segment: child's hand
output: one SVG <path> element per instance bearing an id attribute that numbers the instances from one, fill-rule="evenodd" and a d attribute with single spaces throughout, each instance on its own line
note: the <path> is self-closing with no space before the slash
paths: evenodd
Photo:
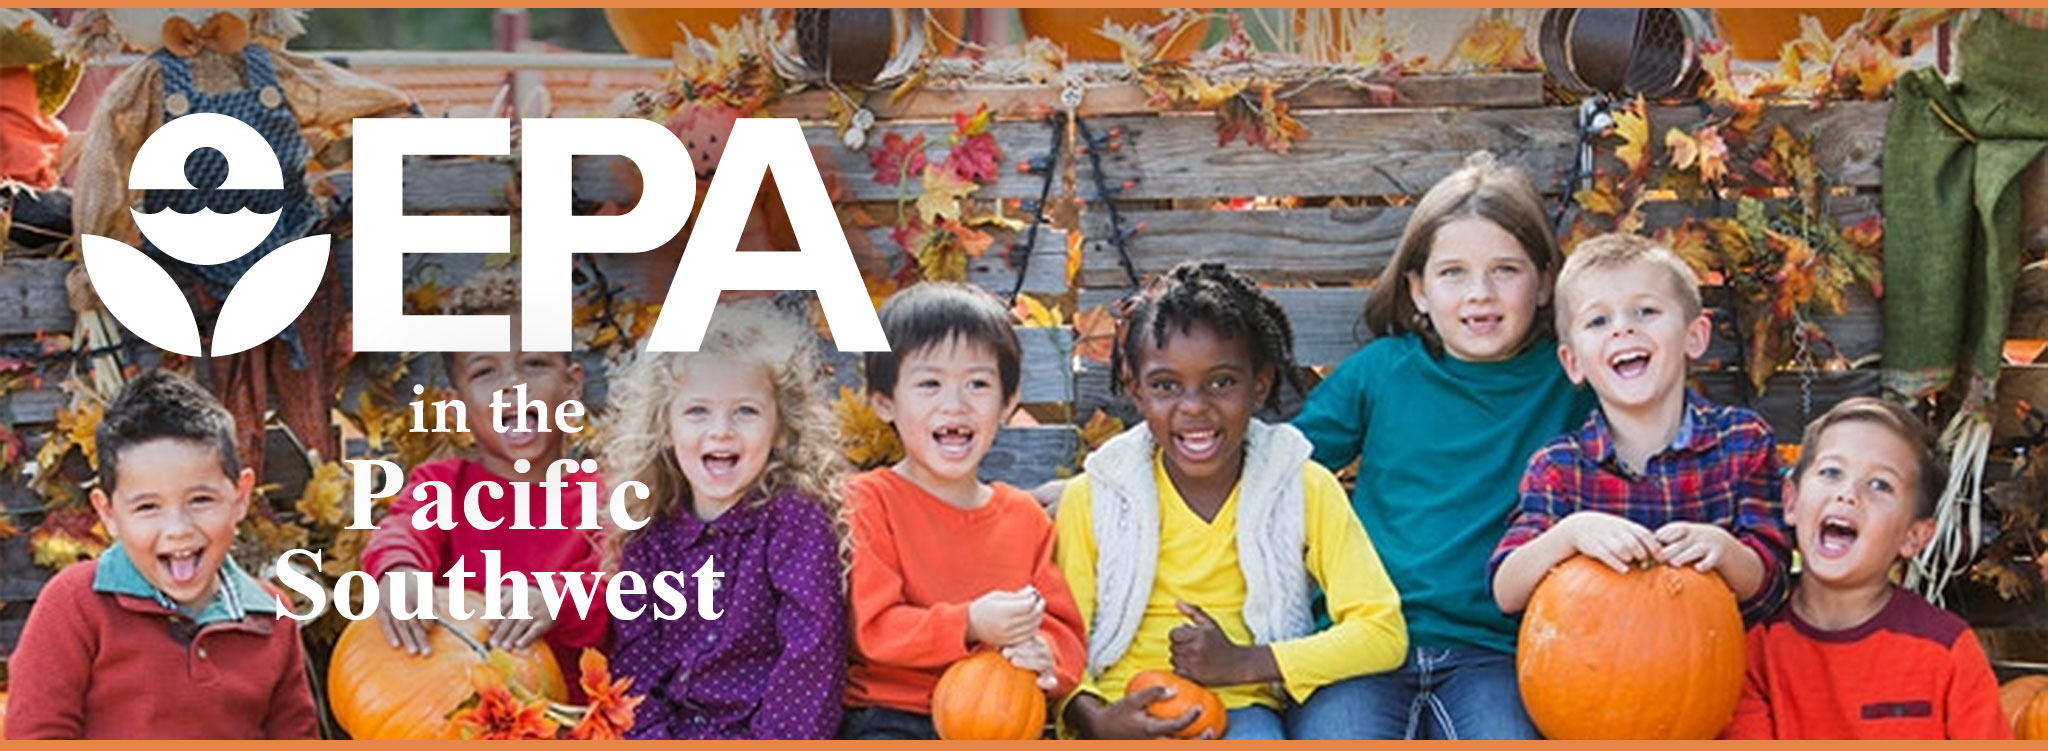
<path id="1" fill-rule="evenodd" d="M 1171 661 L 1174 672 L 1197 683 L 1205 685 L 1226 685 L 1254 682 L 1264 678 L 1256 664 L 1257 649 L 1249 649 L 1232 642 L 1217 623 L 1199 607 L 1185 601 L 1177 601 L 1176 606 L 1190 622 L 1172 629 L 1169 634 Z"/>
<path id="2" fill-rule="evenodd" d="M 967 637 L 970 642 L 996 646 L 1012 645 L 1029 639 L 1037 633 L 1042 620 L 1045 604 L 1034 588 L 1028 586 L 1016 591 L 990 591 L 969 605 Z"/>
<path id="3" fill-rule="evenodd" d="M 1643 526 L 1620 516 L 1592 511 L 1581 511 L 1572 514 L 1559 523 L 1558 528 L 1569 528 L 1573 547 L 1579 552 L 1605 563 L 1617 571 L 1625 573 L 1633 563 L 1655 559 L 1660 548 L 1657 537 Z"/>
<path id="4" fill-rule="evenodd" d="M 404 650 L 411 655 L 428 655 L 431 651 L 428 629 L 433 624 L 399 615 L 399 598 L 395 596 L 398 587 L 408 586 L 413 582 L 409 575 L 420 570 L 410 566 L 399 566 L 388 570 L 382 591 L 389 596 L 382 598 L 382 606 L 377 612 L 377 619 L 390 647 Z M 441 589 L 437 588 L 424 595 L 434 597 L 436 602 L 446 602 L 440 596 Z M 406 593 L 409 597 L 424 596 L 408 589 Z M 399 577 L 408 577 L 405 584 L 398 584 Z"/>
<path id="5" fill-rule="evenodd" d="M 537 589 L 528 586 L 525 602 L 528 619 L 486 620 L 489 635 L 486 643 L 489 648 L 510 650 L 523 649 L 534 643 L 555 626 L 555 620 Z"/>
<path id="6" fill-rule="evenodd" d="M 1043 634 L 1036 634 L 1030 639 L 1001 648 L 1001 655 L 1017 668 L 1038 673 L 1037 685 L 1043 691 L 1052 691 L 1057 685 L 1057 677 L 1055 671 L 1055 662 L 1052 649 Z"/>
<path id="7" fill-rule="evenodd" d="M 1092 713 L 1083 734 L 1088 738 L 1102 740 L 1148 740 L 1169 739 L 1192 723 L 1201 714 L 1200 706 L 1190 707 L 1182 716 L 1175 718 L 1158 718 L 1150 714 L 1147 707 L 1155 702 L 1171 698 L 1174 694 L 1170 688 L 1155 685 L 1127 694 L 1120 700 L 1103 706 Z M 1213 739 L 1213 730 L 1208 730 L 1198 739 Z"/>
<path id="8" fill-rule="evenodd" d="M 1666 524 L 1655 532 L 1655 538 L 1662 544 L 1657 558 L 1670 565 L 1677 566 L 1694 565 L 1700 572 L 1711 572 L 1742 548 L 1741 542 L 1725 529 L 1711 524 L 1679 521 Z"/>

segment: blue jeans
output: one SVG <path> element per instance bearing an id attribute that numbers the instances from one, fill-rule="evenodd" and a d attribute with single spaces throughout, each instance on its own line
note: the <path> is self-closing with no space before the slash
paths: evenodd
<path id="1" fill-rule="evenodd" d="M 1405 663 L 1394 671 L 1349 680 L 1318 690 L 1307 704 L 1293 708 L 1287 719 L 1289 738 L 1360 739 L 1538 739 L 1542 738 L 1526 714 L 1518 690 L 1514 656 L 1480 649 L 1416 647 L 1411 650 Z"/>
<path id="2" fill-rule="evenodd" d="M 1372 690 L 1365 682 L 1366 678 L 1356 678 L 1322 687 L 1314 693 L 1306 704 L 1288 704 L 1284 712 L 1260 706 L 1249 706 L 1227 711 L 1228 725 L 1223 740 L 1329 740 L 1362 738 L 1357 733 L 1360 702 L 1370 700 Z"/>

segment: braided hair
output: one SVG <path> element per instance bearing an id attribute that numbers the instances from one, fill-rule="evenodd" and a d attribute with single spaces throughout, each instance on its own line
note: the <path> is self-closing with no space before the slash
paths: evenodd
<path id="1" fill-rule="evenodd" d="M 1121 303 L 1121 318 L 1111 356 L 1112 392 L 1126 394 L 1139 363 L 1142 340 L 1133 332 L 1148 331 L 1156 348 L 1165 347 L 1169 330 L 1185 334 L 1198 320 L 1211 326 L 1224 338 L 1235 339 L 1244 334 L 1255 367 L 1274 367 L 1278 381 L 1266 396 L 1265 408 L 1279 410 L 1281 384 L 1293 388 L 1297 394 L 1305 393 L 1304 381 L 1294 358 L 1292 330 L 1284 309 L 1249 278 L 1227 269 L 1221 262 L 1183 262 Z"/>

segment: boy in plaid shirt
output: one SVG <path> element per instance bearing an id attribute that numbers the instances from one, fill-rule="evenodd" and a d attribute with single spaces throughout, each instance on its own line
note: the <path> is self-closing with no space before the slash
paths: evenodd
<path id="1" fill-rule="evenodd" d="M 1576 553 L 1590 556 L 1622 572 L 1637 564 L 1687 565 L 1719 574 L 1741 603 L 1746 621 L 1772 612 L 1785 598 L 1790 552 L 1780 509 L 1779 463 L 1770 426 L 1748 409 L 1710 404 L 1684 385 L 1689 363 L 1704 353 L 1711 335 L 1692 270 L 1672 251 L 1641 237 L 1617 233 L 1586 240 L 1570 255 L 1557 280 L 1556 310 L 1560 361 L 1573 382 L 1589 382 L 1601 405 L 1579 432 L 1557 437 L 1533 456 L 1520 486 L 1521 504 L 1489 564 L 1494 597 L 1504 613 L 1519 613 L 1548 570 Z"/>

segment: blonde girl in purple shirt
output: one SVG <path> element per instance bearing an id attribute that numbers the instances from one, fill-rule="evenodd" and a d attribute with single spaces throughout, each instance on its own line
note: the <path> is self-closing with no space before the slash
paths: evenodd
<path id="1" fill-rule="evenodd" d="M 608 482 L 639 481 L 649 490 L 642 502 L 626 492 L 631 517 L 651 521 L 638 531 L 615 530 L 603 546 L 608 571 L 638 573 L 646 591 L 620 597 L 625 609 L 645 608 L 637 618 L 615 620 L 614 670 L 646 698 L 627 737 L 681 739 L 821 739 L 833 737 L 840 719 L 840 698 L 847 671 L 843 520 L 838 487 L 844 472 L 813 333 L 807 324 L 762 300 L 719 307 L 698 353 L 642 353 L 612 381 L 612 420 L 604 451 Z M 711 600 L 718 618 L 705 619 L 697 574 L 707 563 L 719 574 Z M 654 595 L 656 577 L 672 571 L 692 578 L 667 580 L 689 600 L 685 609 Z"/>

